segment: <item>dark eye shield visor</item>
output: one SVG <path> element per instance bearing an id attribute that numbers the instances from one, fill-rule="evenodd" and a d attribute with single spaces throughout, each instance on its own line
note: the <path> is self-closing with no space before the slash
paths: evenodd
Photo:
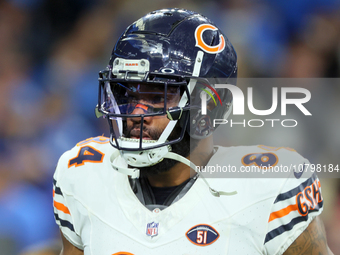
<path id="1" fill-rule="evenodd" d="M 155 84 L 151 85 L 138 83 L 134 84 L 127 84 L 118 83 L 114 84 L 110 84 L 110 87 L 106 87 L 104 91 L 104 107 L 109 112 L 113 114 L 118 114 L 121 116 L 127 114 L 131 117 L 131 115 L 137 115 L 141 114 L 154 116 L 159 114 L 163 115 L 169 108 L 178 106 L 178 104 L 182 94 L 179 86 L 165 86 L 162 84 Z"/>
<path id="2" fill-rule="evenodd" d="M 178 107 L 184 93 L 189 100 L 189 93 L 187 89 L 187 81 L 183 80 L 179 82 L 161 76 L 153 79 L 152 81 L 148 80 L 139 81 L 133 80 L 125 80 L 119 81 L 119 79 L 102 79 L 100 87 L 99 111 L 111 118 L 119 117 L 156 116 L 165 115 L 174 110 L 174 108 Z M 189 106 L 186 102 L 185 106 L 181 106 L 182 110 L 189 110 Z"/>

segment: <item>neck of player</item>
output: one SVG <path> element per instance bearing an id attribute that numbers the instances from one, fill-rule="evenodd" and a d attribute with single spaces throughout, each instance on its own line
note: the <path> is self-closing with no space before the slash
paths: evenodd
<path id="1" fill-rule="evenodd" d="M 157 174 L 158 175 L 149 175 L 148 178 L 150 185 L 154 187 L 168 187 L 177 186 L 181 184 L 196 174 L 195 171 L 188 166 L 182 163 L 178 162 L 177 164 L 172 167 L 169 171 Z M 213 155 L 214 148 L 212 135 L 204 139 L 199 142 L 197 146 L 190 154 L 187 158 L 197 166 L 205 166 Z"/>

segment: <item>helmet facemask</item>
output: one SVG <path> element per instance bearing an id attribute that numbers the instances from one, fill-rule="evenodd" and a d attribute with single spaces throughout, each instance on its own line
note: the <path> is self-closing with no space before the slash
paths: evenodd
<path id="1" fill-rule="evenodd" d="M 139 72 L 129 71 L 120 71 L 119 75 L 115 75 L 111 68 L 100 73 L 100 78 L 98 111 L 103 114 L 109 121 L 111 134 L 110 141 L 113 146 L 121 151 L 121 156 L 126 159 L 127 163 L 132 166 L 139 167 L 149 166 L 157 163 L 162 160 L 165 154 L 171 150 L 170 145 L 181 141 L 185 133 L 189 115 L 189 93 L 187 87 L 188 82 L 183 76 L 158 73 L 146 73 L 141 78 L 137 76 Z M 177 124 L 181 126 L 180 132 L 172 132 Z M 148 126 L 151 121 L 156 121 L 159 126 Z"/>

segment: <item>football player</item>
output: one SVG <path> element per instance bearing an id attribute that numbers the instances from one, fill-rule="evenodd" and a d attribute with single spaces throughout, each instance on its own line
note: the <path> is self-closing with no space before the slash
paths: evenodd
<path id="1" fill-rule="evenodd" d="M 110 138 L 99 136 L 81 142 L 61 156 L 54 177 L 54 201 L 55 217 L 62 234 L 64 255 L 91 254 L 95 255 L 188 254 L 332 254 L 327 245 L 324 228 L 318 217 L 324 207 L 318 177 L 303 172 L 291 173 L 285 178 L 264 179 L 254 178 L 204 178 L 196 166 L 219 165 L 231 165 L 239 168 L 246 165 L 270 167 L 276 165 L 304 164 L 308 161 L 291 149 L 256 146 L 227 148 L 215 146 L 211 135 L 216 127 L 212 124 L 214 119 L 225 119 L 230 112 L 232 99 L 229 90 L 215 88 L 214 84 L 220 83 L 236 85 L 237 71 L 237 59 L 235 50 L 225 35 L 207 18 L 195 12 L 179 9 L 164 9 L 149 13 L 129 26 L 121 36 L 114 47 L 108 67 L 99 73 L 99 96 L 96 114 L 107 119 L 110 129 Z M 201 108 L 201 102 L 207 94 L 212 95 L 211 99 L 206 101 L 207 109 Z"/>

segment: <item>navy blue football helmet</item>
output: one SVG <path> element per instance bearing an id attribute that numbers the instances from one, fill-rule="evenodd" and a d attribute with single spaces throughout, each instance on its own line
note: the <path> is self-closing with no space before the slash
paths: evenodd
<path id="1" fill-rule="evenodd" d="M 230 92 L 225 89 L 215 89 L 213 84 L 236 84 L 237 72 L 237 58 L 235 50 L 225 35 L 207 18 L 197 13 L 181 9 L 164 9 L 151 12 L 136 21 L 128 27 L 118 40 L 112 52 L 108 67 L 99 73 L 99 100 L 96 110 L 97 116 L 104 115 L 109 121 L 111 136 L 111 144 L 121 151 L 142 152 L 146 150 L 150 151 L 149 156 L 156 159 L 146 162 L 143 166 L 157 163 L 162 158 L 161 154 L 154 153 L 156 148 L 161 149 L 175 143 L 180 142 L 187 131 L 193 139 L 202 139 L 212 134 L 215 129 L 212 124 L 214 119 L 223 119 L 230 112 L 232 98 Z M 171 121 L 157 140 L 143 140 L 143 125 L 145 117 L 166 116 Z M 139 136 L 135 134 L 134 138 L 128 137 L 125 131 L 126 127 L 126 120 L 130 118 L 136 118 L 141 124 Z M 202 114 L 201 103 L 202 92 L 214 96 L 207 102 L 208 108 L 206 114 Z M 182 130 L 175 135 L 172 134 L 175 126 L 180 126 Z M 140 109 L 139 114 L 134 114 L 134 109 Z M 130 161 L 129 164 L 139 166 L 141 165 Z M 217 108 L 215 98 L 220 104 Z"/>

